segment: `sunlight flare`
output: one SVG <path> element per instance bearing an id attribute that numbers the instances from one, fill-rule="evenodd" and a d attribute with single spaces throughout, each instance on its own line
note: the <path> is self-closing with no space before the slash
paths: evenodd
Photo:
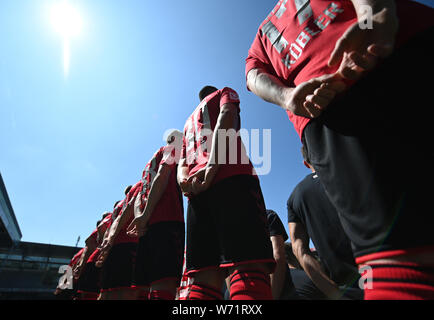
<path id="1" fill-rule="evenodd" d="M 65 76 L 68 76 L 70 67 L 71 53 L 71 38 L 75 37 L 79 35 L 82 29 L 83 22 L 80 14 L 78 10 L 71 5 L 67 0 L 62 0 L 55 3 L 51 9 L 51 22 L 54 29 L 57 33 L 61 36 L 63 45 L 63 67 Z"/>

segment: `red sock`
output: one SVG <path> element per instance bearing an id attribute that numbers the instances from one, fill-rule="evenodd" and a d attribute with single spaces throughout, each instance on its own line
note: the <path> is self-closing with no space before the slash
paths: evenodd
<path id="1" fill-rule="evenodd" d="M 434 268 L 411 265 L 375 265 L 370 265 L 372 272 L 368 272 L 361 276 L 365 279 L 364 285 L 364 289 L 365 300 L 434 300 Z"/>
<path id="2" fill-rule="evenodd" d="M 171 292 L 163 290 L 153 290 L 149 293 L 148 298 L 148 300 L 174 300 L 175 298 L 175 297 Z"/>
<path id="3" fill-rule="evenodd" d="M 221 291 L 208 285 L 204 285 L 200 283 L 194 283 L 190 288 L 187 300 L 221 300 L 223 299 L 223 295 Z"/>
<path id="4" fill-rule="evenodd" d="M 272 300 L 272 295 L 269 276 L 261 271 L 257 270 L 236 270 L 230 277 L 231 286 L 230 290 L 230 294 L 231 300 Z"/>

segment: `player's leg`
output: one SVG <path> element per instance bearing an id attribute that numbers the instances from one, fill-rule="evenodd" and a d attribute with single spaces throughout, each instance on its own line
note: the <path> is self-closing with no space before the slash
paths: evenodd
<path id="1" fill-rule="evenodd" d="M 102 287 L 101 292 L 105 293 L 100 297 L 105 300 L 128 300 L 134 298 L 135 291 L 132 287 L 132 277 L 137 245 L 134 241 L 127 243 L 122 243 L 116 244 L 112 247 L 108 256 L 103 266 L 101 283 Z"/>
<path id="2" fill-rule="evenodd" d="M 153 224 L 149 227 L 146 236 L 146 241 L 145 246 L 146 250 L 145 254 L 147 258 L 145 262 L 145 271 L 150 283 L 149 300 L 174 300 L 176 295 L 176 290 L 180 284 L 183 266 L 183 259 L 185 236 L 185 226 L 184 222 L 172 221 L 166 221 Z"/>
<path id="3" fill-rule="evenodd" d="M 230 278 L 230 287 L 229 291 L 231 300 L 272 300 L 270 277 L 269 274 L 269 266 L 266 264 L 251 263 L 251 264 L 240 265 L 236 267 L 229 268 Z"/>
<path id="4" fill-rule="evenodd" d="M 188 300 L 222 300 L 223 298 L 222 286 L 225 278 L 226 273 L 224 269 L 220 268 L 213 268 L 200 271 L 194 273 L 193 280 L 189 289 Z"/>
<path id="5" fill-rule="evenodd" d="M 219 213 L 216 223 L 220 232 L 221 257 L 220 266 L 229 268 L 230 280 L 230 293 L 231 299 L 272 299 L 269 274 L 273 271 L 275 263 L 273 256 L 265 209 L 265 205 L 258 178 L 247 175 L 239 175 L 224 180 L 216 185 L 215 191 L 217 198 L 226 198 L 218 206 Z"/>
<path id="6" fill-rule="evenodd" d="M 357 263 L 367 263 L 371 254 L 376 253 L 375 259 L 371 257 L 372 263 L 379 263 L 383 258 L 394 264 L 401 262 L 422 267 L 430 266 L 434 260 L 434 246 L 431 228 L 434 223 L 434 216 L 426 213 L 431 206 L 431 190 L 424 185 L 433 178 L 432 170 L 427 169 L 420 173 L 413 171 L 422 163 L 430 163 L 434 161 L 431 145 L 430 133 L 432 125 L 429 117 L 419 117 L 417 122 L 412 118 L 410 108 L 415 111 L 428 103 L 426 96 L 414 94 L 414 92 L 429 92 L 430 83 L 422 80 L 424 74 L 430 74 L 433 69 L 432 56 L 432 44 L 423 40 L 428 36 L 422 34 L 420 39 L 416 38 L 399 49 L 373 72 L 356 84 L 339 100 L 328 108 L 321 117 L 311 121 L 305 129 L 304 138 L 310 160 L 322 182 L 331 201 L 338 210 L 342 224 L 352 243 Z M 400 281 L 401 276 L 394 278 L 391 272 L 381 273 L 387 279 L 386 290 L 383 283 L 378 287 L 374 284 L 373 289 L 364 290 L 368 297 L 373 295 L 377 299 L 390 297 L 386 293 L 395 290 L 398 298 L 401 294 L 395 282 L 420 283 L 428 285 L 427 278 L 430 274 L 421 273 L 418 278 L 412 270 L 401 270 L 402 276 L 408 280 Z M 425 260 L 430 256 L 432 260 L 417 264 L 411 251 L 430 246 L 426 253 Z M 408 60 L 414 61 L 411 67 L 401 70 L 400 66 Z M 390 76 L 399 70 L 400 77 Z M 374 278 L 376 273 L 381 269 L 373 268 Z M 431 49 L 423 48 L 431 45 Z M 421 81 L 413 81 L 409 79 L 417 79 Z"/>
<path id="7" fill-rule="evenodd" d="M 186 261 L 186 274 L 192 278 L 188 291 L 187 300 L 223 300 L 222 290 L 221 290 L 224 278 L 223 270 L 219 267 L 220 263 L 220 250 L 218 234 L 215 223 L 214 212 L 212 208 L 213 203 L 209 203 L 209 195 L 212 196 L 212 191 L 207 191 L 199 195 L 189 201 L 187 212 L 187 238 Z"/>

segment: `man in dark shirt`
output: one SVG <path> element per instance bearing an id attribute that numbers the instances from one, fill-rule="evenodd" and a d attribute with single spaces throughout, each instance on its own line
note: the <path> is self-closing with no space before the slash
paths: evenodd
<path id="1" fill-rule="evenodd" d="M 309 161 L 303 146 L 302 151 L 305 165 L 313 172 L 297 185 L 287 202 L 289 230 L 294 254 L 307 274 L 321 291 L 328 297 L 332 299 L 340 299 L 343 295 L 342 287 L 347 289 L 357 286 L 359 277 L 353 255 L 350 242 L 341 225 L 337 211 L 328 198 L 319 179 Z M 319 255 L 320 262 L 313 257 L 309 248 L 309 238 L 311 239 Z M 355 298 L 362 298 L 362 290 L 354 288 L 356 294 Z"/>
<path id="2" fill-rule="evenodd" d="M 300 268 L 290 268 L 287 262 L 287 255 L 285 245 L 285 241 L 289 238 L 282 222 L 277 213 L 272 210 L 266 210 L 269 227 L 270 237 L 272 242 L 274 259 L 276 260 L 276 267 L 273 274 L 270 275 L 271 279 L 271 285 L 274 299 L 283 300 L 321 300 L 326 298 L 324 294 L 319 290 L 306 274 L 298 263 L 295 264 Z M 296 261 L 298 260 L 294 257 Z"/>
<path id="3" fill-rule="evenodd" d="M 288 274 L 287 287 L 291 288 L 286 293 L 284 300 L 326 300 L 327 298 L 322 291 L 318 289 L 303 269 L 294 254 L 292 248 L 292 243 L 288 242 L 285 245 L 285 250 L 288 268 L 287 270 Z M 316 251 L 312 251 L 312 255 L 317 259 L 318 259 Z"/>

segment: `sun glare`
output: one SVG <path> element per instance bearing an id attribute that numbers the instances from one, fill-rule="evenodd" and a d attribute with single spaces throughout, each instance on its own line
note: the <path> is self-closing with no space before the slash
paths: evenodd
<path id="1" fill-rule="evenodd" d="M 51 21 L 56 32 L 57 32 L 63 37 L 69 38 L 75 36 L 76 36 L 80 33 L 82 26 L 82 20 L 80 14 L 77 9 L 72 6 L 68 1 L 62 1 L 57 3 L 52 7 L 51 14 Z"/>
<path id="2" fill-rule="evenodd" d="M 51 22 L 54 29 L 57 33 L 61 36 L 63 44 L 63 63 L 64 73 L 66 77 L 69 73 L 70 61 L 70 55 L 71 57 L 70 46 L 71 38 L 79 35 L 82 29 L 82 19 L 78 10 L 71 5 L 67 0 L 61 0 L 56 2 L 51 9 Z"/>

